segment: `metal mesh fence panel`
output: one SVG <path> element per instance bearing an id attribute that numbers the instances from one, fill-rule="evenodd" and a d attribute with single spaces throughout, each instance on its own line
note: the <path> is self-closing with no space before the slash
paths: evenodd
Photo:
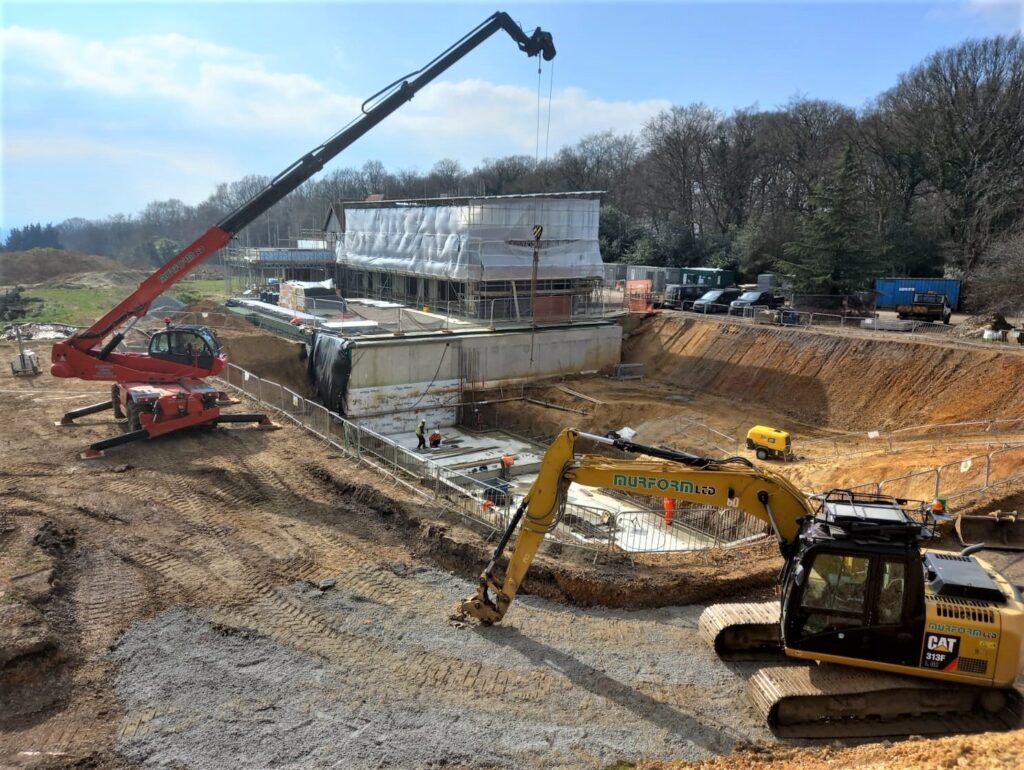
<path id="1" fill-rule="evenodd" d="M 978 455 L 964 460 L 943 465 L 938 469 L 939 477 L 938 487 L 940 495 L 947 496 L 984 489 L 988 485 L 989 459 L 987 455 Z"/>
<path id="2" fill-rule="evenodd" d="M 880 493 L 900 498 L 906 498 L 920 500 L 930 500 L 935 496 L 938 473 L 935 468 L 880 482 L 878 486 Z"/>
<path id="3" fill-rule="evenodd" d="M 296 418 L 300 417 L 306 413 L 307 409 L 307 404 L 306 399 L 287 388 L 282 388 L 282 411 Z"/>
<path id="4" fill-rule="evenodd" d="M 1024 477 L 1024 446 L 1016 446 L 994 452 L 990 454 L 989 484 L 996 484 Z"/>

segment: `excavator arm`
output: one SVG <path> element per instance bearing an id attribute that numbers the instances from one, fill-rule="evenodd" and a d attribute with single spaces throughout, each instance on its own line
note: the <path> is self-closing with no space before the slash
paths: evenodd
<path id="1" fill-rule="evenodd" d="M 642 445 L 620 439 L 602 437 L 569 429 L 562 431 L 545 453 L 538 476 L 510 522 L 480 578 L 477 593 L 462 602 L 460 611 L 485 623 L 498 623 L 508 610 L 544 538 L 557 522 L 565 503 L 568 486 L 574 484 L 741 510 L 770 524 L 784 554 L 797 540 L 801 518 L 814 513 L 807 498 L 786 480 L 739 457 L 717 460 L 698 457 L 673 450 Z M 642 455 L 644 459 L 624 460 L 594 455 L 575 456 L 575 446 L 580 437 Z M 497 563 L 518 528 L 518 534 L 502 583 L 497 582 L 493 575 Z"/>
<path id="2" fill-rule="evenodd" d="M 147 372 L 166 376 L 194 374 L 190 371 L 168 372 L 166 363 L 157 363 L 147 356 L 114 352 L 134 323 L 145 315 L 156 298 L 228 243 L 243 228 L 322 169 L 324 165 L 412 98 L 421 89 L 498 31 L 505 30 L 528 57 L 539 56 L 551 61 L 556 54 L 551 35 L 539 28 L 529 35 L 505 12 L 496 12 L 422 68 L 391 84 L 364 102 L 361 115 L 345 128 L 289 166 L 260 191 L 160 267 L 131 294 L 87 329 L 55 344 L 51 355 L 53 376 L 97 380 L 146 379 Z M 113 335 L 104 346 L 98 347 L 108 335 Z"/>

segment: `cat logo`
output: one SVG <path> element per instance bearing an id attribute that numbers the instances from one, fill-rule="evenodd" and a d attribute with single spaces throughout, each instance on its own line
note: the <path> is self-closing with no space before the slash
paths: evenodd
<path id="1" fill-rule="evenodd" d="M 937 634 L 926 634 L 921 663 L 921 667 L 950 671 L 956 670 L 959 656 L 960 637 Z"/>

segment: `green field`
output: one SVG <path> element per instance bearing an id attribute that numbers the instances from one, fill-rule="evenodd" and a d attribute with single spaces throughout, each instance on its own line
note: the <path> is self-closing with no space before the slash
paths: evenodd
<path id="1" fill-rule="evenodd" d="M 42 301 L 28 303 L 28 312 L 24 320 L 31 321 L 63 323 L 78 326 L 87 326 L 111 309 L 135 289 L 134 284 L 124 286 L 93 288 L 71 287 L 36 288 L 25 291 L 22 297 Z M 222 279 L 206 279 L 208 280 L 183 281 L 169 292 L 185 305 L 205 299 L 223 301 L 227 296 Z"/>

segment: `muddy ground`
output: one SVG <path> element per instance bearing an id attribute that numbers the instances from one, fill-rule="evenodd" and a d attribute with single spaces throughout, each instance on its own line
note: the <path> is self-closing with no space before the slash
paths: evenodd
<path id="1" fill-rule="evenodd" d="M 233 755 L 246 765 L 318 766 L 355 759 L 349 766 L 596 767 L 639 757 L 704 757 L 770 738 L 743 700 L 744 672 L 720 664 L 697 641 L 695 625 L 700 605 L 638 611 L 572 608 L 549 600 L 652 607 L 770 589 L 776 560 L 765 546 L 636 569 L 630 564 L 580 565 L 542 558 L 530 579 L 527 596 L 500 629 L 481 629 L 449 621 L 457 598 L 469 593 L 490 549 L 477 536 L 435 516 L 428 502 L 337 456 L 291 425 L 270 434 L 242 427 L 164 438 L 91 462 L 75 460 L 76 449 L 118 429 L 100 414 L 69 430 L 52 426 L 65 408 L 102 399 L 106 385 L 51 380 L 47 374 L 33 380 L 5 378 L 0 433 L 0 580 L 4 635 L 0 695 L 0 766 L 110 765 L 220 767 Z M 323 593 L 316 586 L 328 578 L 337 582 Z"/>
<path id="2" fill-rule="evenodd" d="M 106 385 L 53 380 L 46 374 L 33 380 L 0 379 L 4 400 L 0 428 L 0 767 L 562 767 L 601 768 L 644 761 L 653 770 L 689 760 L 710 768 L 849 767 L 952 767 L 976 756 L 980 767 L 1010 767 L 1007 735 L 833 749 L 779 745 L 746 702 L 744 664 L 723 664 L 698 640 L 695 625 L 703 601 L 771 596 L 779 559 L 770 542 L 738 550 L 589 565 L 541 556 L 503 626 L 480 628 L 451 619 L 456 600 L 469 593 L 491 547 L 438 512 L 428 498 L 333 453 L 292 425 L 270 434 L 243 427 L 163 438 L 89 462 L 75 460 L 78 448 L 120 430 L 101 413 L 71 430 L 52 427 L 66 408 L 103 399 Z M 673 426 L 697 413 L 718 430 L 736 431 L 758 412 L 814 437 L 831 430 L 776 410 L 683 390 L 670 379 L 635 387 L 601 381 L 568 384 L 603 399 L 607 409 L 588 416 L 521 404 L 522 429 L 643 423 L 646 440 L 670 443 L 681 434 Z M 291 361 L 294 350 L 240 326 L 223 336 L 247 341 L 236 351 Z M 872 473 L 935 460 L 934 447 L 906 446 L 907 457 L 874 458 Z M 806 485 L 848 472 L 855 460 L 804 465 Z M 978 501 L 977 510 L 1017 503 L 1014 490 Z M 576 408 L 578 400 L 552 388 L 543 397 Z M 1024 574 L 1019 558 L 1004 563 Z"/>

